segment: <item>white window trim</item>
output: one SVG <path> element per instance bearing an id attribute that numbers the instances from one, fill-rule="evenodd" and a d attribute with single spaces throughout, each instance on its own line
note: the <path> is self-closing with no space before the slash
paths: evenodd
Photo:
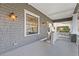
<path id="1" fill-rule="evenodd" d="M 24 36 L 27 37 L 25 36 L 30 36 L 40 34 L 40 16 L 37 15 L 25 9 L 24 10 Z M 38 18 L 38 33 L 27 35 L 27 32 L 26 27 L 27 29 L 26 24 L 26 13 L 34 16 Z"/>

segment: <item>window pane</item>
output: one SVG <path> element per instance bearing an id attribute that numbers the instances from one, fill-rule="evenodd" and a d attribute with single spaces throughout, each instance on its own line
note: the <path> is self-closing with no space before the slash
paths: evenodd
<path id="1" fill-rule="evenodd" d="M 27 35 L 32 34 L 38 33 L 38 18 L 32 15 L 28 14 L 26 14 L 26 29 Z"/>

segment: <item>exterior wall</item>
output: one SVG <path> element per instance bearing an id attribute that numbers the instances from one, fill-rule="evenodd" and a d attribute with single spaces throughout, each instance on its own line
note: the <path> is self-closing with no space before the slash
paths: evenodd
<path id="1" fill-rule="evenodd" d="M 9 50 L 11 50 L 21 46 L 29 44 L 36 41 L 44 38 L 47 37 L 47 29 L 48 31 L 47 25 L 42 24 L 42 22 L 48 21 L 48 19 L 50 23 L 52 21 L 46 16 L 39 11 L 37 10 L 33 7 L 27 4 L 21 3 L 18 4 L 18 3 L 14 4 L 0 4 L 0 54 Z M 24 9 L 26 9 L 40 16 L 40 34 L 24 37 Z M 15 12 L 15 13 L 17 16 L 17 20 L 15 21 L 10 21 L 7 17 L 7 15 L 11 12 L 13 12 L 11 11 Z"/>

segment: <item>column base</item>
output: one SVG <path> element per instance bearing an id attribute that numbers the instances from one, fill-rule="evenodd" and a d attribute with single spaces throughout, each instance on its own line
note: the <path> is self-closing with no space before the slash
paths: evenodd
<path id="1" fill-rule="evenodd" d="M 71 42 L 75 42 L 76 44 L 77 39 L 77 35 L 75 34 L 70 34 Z"/>

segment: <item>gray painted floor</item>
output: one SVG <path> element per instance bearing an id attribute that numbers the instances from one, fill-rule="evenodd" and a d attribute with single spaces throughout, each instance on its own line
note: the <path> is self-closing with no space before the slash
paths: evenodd
<path id="1" fill-rule="evenodd" d="M 50 44 L 46 42 L 42 41 L 38 41 L 29 45 L 24 46 L 16 49 L 3 54 L 1 55 L 6 56 L 77 56 L 78 54 L 78 49 L 76 45 L 76 44 L 64 39 L 63 40 L 61 39 L 60 41 L 60 39 L 56 41 L 55 44 Z"/>

